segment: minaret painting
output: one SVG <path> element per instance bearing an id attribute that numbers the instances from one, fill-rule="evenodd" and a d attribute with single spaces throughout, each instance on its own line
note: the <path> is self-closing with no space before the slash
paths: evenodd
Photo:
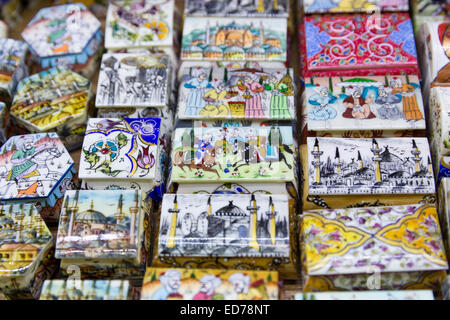
<path id="1" fill-rule="evenodd" d="M 341 174 L 341 167 L 342 167 L 339 151 L 338 147 L 336 147 L 335 160 L 336 158 L 337 163 L 334 165 L 336 166 L 337 174 Z"/>
<path id="2" fill-rule="evenodd" d="M 269 211 L 266 212 L 266 213 L 269 218 L 269 222 L 268 227 L 271 241 L 273 245 L 275 245 L 276 239 L 276 216 L 278 212 L 275 211 L 275 209 L 272 197 L 270 197 L 269 200 Z"/>
<path id="3" fill-rule="evenodd" d="M 131 245 L 134 242 L 136 225 L 136 219 L 139 209 L 139 194 L 137 190 L 135 191 L 134 206 L 132 207 L 130 207 L 131 222 L 130 223 L 130 238 L 129 240 Z"/>
<path id="4" fill-rule="evenodd" d="M 429 174 L 431 174 L 432 176 L 433 172 L 432 166 L 432 162 L 429 156 L 428 158 L 428 170 Z"/>
<path id="5" fill-rule="evenodd" d="M 177 218 L 178 214 L 181 211 L 178 209 L 177 196 L 176 194 L 174 200 L 173 205 L 173 209 L 169 209 L 169 211 L 172 215 L 172 217 L 169 231 L 168 244 L 167 243 L 168 248 L 173 248 L 175 245 L 175 239 L 177 222 Z"/>
<path id="6" fill-rule="evenodd" d="M 314 160 L 312 162 L 313 167 L 314 165 L 315 171 L 315 180 L 314 184 L 320 184 L 320 166 L 324 163 L 320 161 L 320 157 L 323 153 L 323 151 L 320 151 L 319 147 L 319 143 L 317 138 L 316 137 L 313 151 L 310 153 L 314 156 Z"/>
<path id="7" fill-rule="evenodd" d="M 421 170 L 421 166 L 420 166 L 422 158 L 420 156 L 420 152 L 414 139 L 412 139 L 412 143 L 413 149 L 411 152 L 411 153 L 413 156 L 412 160 L 415 162 L 416 169 L 416 173 L 419 173 Z"/>
<path id="8" fill-rule="evenodd" d="M 363 168 L 363 161 L 359 150 L 358 153 L 357 159 L 359 162 L 360 167 L 359 168 L 361 171 Z"/>
<path id="9" fill-rule="evenodd" d="M 68 232 L 68 237 L 70 237 L 72 235 L 73 227 L 76 217 L 76 215 L 79 209 L 78 206 L 79 191 L 77 190 L 75 194 L 75 197 L 73 201 L 73 205 L 70 209 L 70 216 Z M 66 209 L 67 211 L 67 208 Z"/>
<path id="10" fill-rule="evenodd" d="M 259 250 L 259 245 L 257 241 L 257 211 L 259 210 L 259 206 L 257 206 L 255 196 L 252 194 L 250 202 L 250 206 L 246 207 L 248 208 L 246 209 L 250 211 L 250 242 L 249 247 Z"/>
<path id="11" fill-rule="evenodd" d="M 119 224 L 124 220 L 123 209 L 123 194 L 121 194 L 119 198 L 117 209 L 116 213 L 114 217 L 116 220 L 117 224 Z"/>
<path id="12" fill-rule="evenodd" d="M 381 159 L 380 153 L 382 150 L 383 149 L 379 148 L 377 141 L 374 139 L 372 139 L 372 146 L 371 150 L 374 155 L 372 158 L 375 164 L 375 169 L 376 183 L 380 183 L 382 181 L 381 172 L 381 163 L 382 157 Z"/>

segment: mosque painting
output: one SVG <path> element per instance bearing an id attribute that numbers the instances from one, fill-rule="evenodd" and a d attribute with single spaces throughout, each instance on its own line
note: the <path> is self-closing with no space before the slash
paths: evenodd
<path id="1" fill-rule="evenodd" d="M 184 24 L 183 32 L 181 56 L 182 60 L 238 60 L 261 61 L 286 61 L 287 21 L 279 18 L 263 19 L 253 18 L 251 22 L 244 18 L 237 18 L 233 19 L 225 18 L 207 18 L 187 17 Z"/>
<path id="2" fill-rule="evenodd" d="M 43 285 L 40 297 L 40 300 L 120 300 L 127 300 L 131 286 L 127 280 L 58 280 L 54 280 L 46 280 Z"/>
<path id="3" fill-rule="evenodd" d="M 289 0 L 185 0 L 185 14 L 188 16 L 253 16 L 264 17 L 288 17 L 289 9 Z"/>
<path id="4" fill-rule="evenodd" d="M 311 138 L 307 139 L 309 162 L 309 193 L 313 195 L 373 194 L 435 194 L 435 186 L 428 142 L 426 138 L 390 138 L 368 139 L 324 138 Z"/>
<path id="5" fill-rule="evenodd" d="M 175 195 L 165 194 L 163 202 L 159 238 L 159 254 L 171 256 L 209 256 L 232 257 L 289 257 L 289 237 L 288 198 L 284 195 L 210 195 L 203 194 L 189 195 L 179 194 Z"/>
<path id="6" fill-rule="evenodd" d="M 343 77 L 328 77 L 308 78 L 305 85 L 305 101 L 307 112 L 308 130 L 314 131 L 337 130 L 365 130 L 369 129 L 376 130 L 398 130 L 415 129 L 424 130 L 426 126 L 424 109 L 419 80 L 416 75 L 396 76 L 387 76 Z"/>
<path id="7" fill-rule="evenodd" d="M 141 195 L 138 190 L 119 190 L 115 191 L 107 190 L 74 190 L 66 192 L 61 212 L 58 230 L 55 255 L 58 259 L 109 258 L 136 258 L 138 249 L 138 235 L 140 216 L 140 207 Z"/>

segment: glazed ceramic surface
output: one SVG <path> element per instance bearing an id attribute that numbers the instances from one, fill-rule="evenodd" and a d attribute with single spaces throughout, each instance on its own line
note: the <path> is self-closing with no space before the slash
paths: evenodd
<path id="1" fill-rule="evenodd" d="M 409 11 L 409 4 L 407 0 L 395 0 L 391 1 L 387 0 L 373 0 L 369 1 L 363 0 L 352 1 L 344 0 L 303 0 L 304 12 L 308 14 L 317 13 L 342 13 L 365 12 L 369 14 L 377 13 L 381 11 Z"/>
<path id="2" fill-rule="evenodd" d="M 228 270 L 228 271 L 209 269 L 177 269 L 155 268 L 148 268 L 144 280 L 141 292 L 141 300 L 278 300 L 278 273 L 265 271 Z"/>
<path id="3" fill-rule="evenodd" d="M 6 142 L 7 132 L 9 120 L 9 114 L 6 106 L 5 103 L 1 102 L 0 103 L 0 141 L 3 145 L 4 142 Z"/>
<path id="4" fill-rule="evenodd" d="M 431 89 L 429 106 L 430 114 L 430 146 L 432 149 L 433 159 L 435 164 L 438 168 L 440 158 L 449 154 L 450 150 L 450 138 L 449 134 L 450 126 L 450 87 L 434 87 Z"/>
<path id="5" fill-rule="evenodd" d="M 178 118 L 183 119 L 281 119 L 289 120 L 295 119 L 296 115 L 294 99 L 295 91 L 292 69 L 268 70 L 242 69 L 214 68 L 208 69 L 200 67 L 186 69 L 180 83 L 178 103 Z"/>
<path id="6" fill-rule="evenodd" d="M 309 165 L 309 194 L 314 195 L 400 194 L 435 194 L 435 187 L 429 147 L 427 138 L 391 138 L 369 139 L 321 138 L 307 138 Z"/>
<path id="7" fill-rule="evenodd" d="M 296 293 L 294 299 L 297 300 L 434 300 L 434 298 L 432 290 L 402 290 L 390 291 L 374 290 L 372 291 L 361 291 L 339 292 L 327 292 L 305 293 Z"/>
<path id="8" fill-rule="evenodd" d="M 28 75 L 26 60 L 28 52 L 28 46 L 23 42 L 6 38 L 0 38 L 0 101 L 7 99 L 7 100 L 12 99 L 18 82 L 24 77 Z"/>
<path id="9" fill-rule="evenodd" d="M 253 18 L 250 23 L 248 19 L 242 18 L 209 18 L 187 17 L 184 22 L 181 55 L 181 60 L 238 60 L 261 61 L 286 61 L 287 24 L 287 20 L 278 18 L 266 19 Z"/>
<path id="10" fill-rule="evenodd" d="M 243 195 L 165 194 L 163 201 L 159 237 L 159 255 L 203 257 L 213 256 L 226 257 L 289 257 L 289 216 L 288 197 L 280 195 Z"/>
<path id="11" fill-rule="evenodd" d="M 185 0 L 184 5 L 185 14 L 188 16 L 238 16 L 245 17 L 249 16 L 266 17 L 288 17 L 289 13 L 289 0 L 272 0 L 268 1 L 260 0 L 255 1 L 241 0 L 233 0 L 229 1 L 221 0 Z"/>

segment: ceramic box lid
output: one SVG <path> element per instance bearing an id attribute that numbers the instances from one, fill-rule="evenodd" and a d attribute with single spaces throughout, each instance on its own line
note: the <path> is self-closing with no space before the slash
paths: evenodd
<path id="1" fill-rule="evenodd" d="M 12 95 L 15 89 L 17 82 L 26 75 L 26 62 L 26 58 L 28 51 L 28 46 L 23 42 L 12 39 L 4 38 L 0 38 L 0 90 L 6 90 L 10 96 Z"/>
<path id="2" fill-rule="evenodd" d="M 185 15 L 190 16 L 236 16 L 247 17 L 251 16 L 264 17 L 283 17 L 287 18 L 289 15 L 289 0 L 275 0 L 265 1 L 261 0 L 255 1 L 225 0 L 184 0 Z"/>
<path id="3" fill-rule="evenodd" d="M 30 204 L 15 204 L 11 205 L 0 205 L 0 288 L 1 286 L 1 281 L 9 277 L 23 277 L 29 270 L 33 269 L 32 266 L 40 261 L 45 250 L 52 245 L 52 235 L 34 205 Z"/>
<path id="4" fill-rule="evenodd" d="M 186 69 L 180 83 L 178 101 L 178 118 L 183 119 L 281 119 L 289 120 L 295 119 L 296 114 L 294 101 L 295 91 L 292 69 L 264 70 L 247 69 L 209 68 L 197 67 Z"/>
<path id="5" fill-rule="evenodd" d="M 158 158 L 158 147 L 161 119 L 157 118 L 126 118 L 122 119 L 110 118 L 89 118 L 82 149 L 80 161 L 80 171 L 79 178 L 84 179 L 129 179 L 150 180 L 154 180 Z"/>
<path id="6" fill-rule="evenodd" d="M 178 269 L 156 268 L 147 268 L 141 292 L 141 300 L 278 300 L 279 293 L 278 282 L 278 273 L 269 271 L 226 270 L 202 269 Z"/>
<path id="7" fill-rule="evenodd" d="M 0 148 L 0 200 L 16 200 L 46 198 L 50 196 L 55 188 L 71 169 L 74 163 L 70 155 L 64 146 L 56 133 L 39 133 L 12 137 Z"/>
<path id="8" fill-rule="evenodd" d="M 122 54 L 114 53 L 116 54 L 104 54 L 102 60 L 97 89 L 96 102 L 96 107 L 164 107 L 169 105 L 169 87 L 170 79 L 169 60 L 168 56 L 161 55 Z"/>
<path id="9" fill-rule="evenodd" d="M 125 280 L 46 280 L 43 285 L 40 296 L 40 300 L 127 300 L 131 286 L 130 286 L 129 281 Z"/>
<path id="10" fill-rule="evenodd" d="M 391 0 L 351 1 L 339 0 L 335 1 L 329 0 L 303 0 L 304 12 L 308 14 L 317 13 L 345 13 L 362 12 L 370 14 L 374 14 L 383 11 L 409 11 L 409 5 L 408 0 Z"/>
<path id="11" fill-rule="evenodd" d="M 134 259 L 138 256 L 139 246 L 139 234 L 141 210 L 141 192 L 137 190 L 72 190 L 66 192 L 61 212 L 57 236 L 55 258 L 62 259 Z"/>
<path id="12" fill-rule="evenodd" d="M 384 194 L 435 194 L 435 186 L 428 142 L 426 138 L 388 138 L 366 139 L 328 138 L 317 138 L 307 137 L 309 164 L 309 194 L 313 195 Z"/>
<path id="13" fill-rule="evenodd" d="M 68 69 L 56 67 L 33 75 L 24 79 L 18 84 L 16 93 L 14 97 L 13 104 L 10 110 L 13 116 L 27 126 L 38 132 L 44 132 L 55 128 L 73 119 L 85 117 L 87 113 L 90 94 L 90 90 L 91 84 L 89 80 L 74 72 Z"/>
<path id="14" fill-rule="evenodd" d="M 179 128 L 175 130 L 172 147 L 172 167 L 171 178 L 173 182 L 215 183 L 220 182 L 276 182 L 293 181 L 295 168 L 294 154 L 295 150 L 291 126 L 257 126 L 228 127 L 223 123 L 217 127 L 201 127 Z"/>
<path id="15" fill-rule="evenodd" d="M 330 77 L 310 78 L 305 80 L 305 98 L 304 105 L 307 109 L 307 115 L 308 131 L 336 131 L 359 130 L 396 130 L 421 129 L 425 130 L 426 126 L 424 109 L 419 79 L 416 75 L 402 76 L 391 76 L 338 77 Z"/>
<path id="16" fill-rule="evenodd" d="M 159 237 L 159 255 L 166 256 L 173 256 L 208 257 L 212 256 L 225 257 L 289 257 L 289 211 L 287 195 L 232 195 L 184 194 L 166 194 L 163 199 Z"/>
<path id="17" fill-rule="evenodd" d="M 325 292 L 303 293 L 295 293 L 295 300 L 434 300 L 433 291 L 431 290 L 393 290 L 389 291 L 375 290 L 370 291 L 360 291 L 338 292 Z"/>
<path id="18" fill-rule="evenodd" d="M 101 27 L 100 21 L 81 3 L 61 5 L 41 9 L 29 23 L 22 33 L 22 36 L 29 45 L 32 51 L 39 57 L 47 57 L 82 53 L 90 41 Z"/>
<path id="19" fill-rule="evenodd" d="M 187 17 L 184 22 L 181 53 L 181 60 L 225 60 L 286 61 L 287 23 L 286 19 L 278 18 L 264 19 L 254 18 L 250 21 L 246 18 L 211 18 Z"/>
<path id="20" fill-rule="evenodd" d="M 307 211 L 303 213 L 302 230 L 304 257 L 303 265 L 307 275 L 354 274 L 381 272 L 406 272 L 436 270 L 447 270 L 448 266 L 444 250 L 437 211 L 433 205 L 413 205 L 402 206 L 335 209 Z"/>
<path id="21" fill-rule="evenodd" d="M 107 14 L 106 25 L 105 48 L 112 50 L 126 48 L 135 48 L 159 46 L 171 46 L 173 38 L 174 0 L 160 0 L 156 1 L 146 0 L 141 1 L 137 0 L 128 1 L 122 0 L 116 0 L 109 3 Z"/>
<path id="22" fill-rule="evenodd" d="M 411 67 L 417 67 L 417 56 L 412 24 L 408 13 L 390 13 L 375 15 L 321 15 L 305 16 L 306 52 L 306 66 L 309 72 L 352 69 Z"/>

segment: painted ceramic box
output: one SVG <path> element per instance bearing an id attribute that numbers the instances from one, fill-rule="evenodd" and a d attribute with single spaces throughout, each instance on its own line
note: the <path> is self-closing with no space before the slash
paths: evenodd
<path id="1" fill-rule="evenodd" d="M 443 156 L 435 160 L 439 161 L 438 162 L 438 170 L 439 170 L 437 174 L 437 184 L 439 185 L 440 180 L 443 178 L 450 177 L 450 156 Z"/>
<path id="2" fill-rule="evenodd" d="M 303 170 L 303 210 L 327 208 L 334 209 L 353 206 L 391 205 L 428 202 L 435 203 L 435 186 L 429 146 L 426 138 L 390 138 L 368 139 L 324 138 L 307 138 L 307 148 L 301 147 L 301 155 Z"/>
<path id="3" fill-rule="evenodd" d="M 300 247 L 301 246 L 303 280 L 305 292 L 316 291 L 389 290 L 430 289 L 439 292 L 440 284 L 445 277 L 448 266 L 442 239 L 437 211 L 433 204 L 414 204 L 409 205 L 386 207 L 368 207 L 328 210 L 305 211 L 300 221 L 301 225 Z"/>
<path id="4" fill-rule="evenodd" d="M 286 62 L 287 56 L 287 20 L 280 18 L 263 19 L 259 18 L 252 18 L 251 22 L 245 18 L 211 18 L 187 17 L 184 22 L 181 53 L 181 59 L 198 61 L 207 60 L 236 60 L 259 61 L 277 61 Z"/>
<path id="5" fill-rule="evenodd" d="M 42 133 L 11 137 L 0 149 L 0 201 L 5 204 L 20 203 L 31 203 L 35 205 L 46 223 L 51 226 L 57 223 L 64 194 L 67 190 L 74 189 L 77 182 L 76 172 L 74 168 L 74 162 L 56 133 Z"/>
<path id="6" fill-rule="evenodd" d="M 380 12 L 395 11 L 395 12 L 402 11 L 409 11 L 409 5 L 408 0 L 396 0 L 392 1 L 386 0 L 375 0 L 369 1 L 363 0 L 353 1 L 339 0 L 335 1 L 331 0 L 303 0 L 303 4 L 304 12 L 308 14 L 323 13 L 350 13 L 363 12 L 368 14 L 372 14 Z"/>
<path id="7" fill-rule="evenodd" d="M 431 290 L 388 290 L 384 291 L 380 290 L 373 290 L 369 291 L 361 291 L 339 292 L 341 291 L 333 292 L 325 292 L 303 293 L 297 293 L 295 296 L 295 300 L 434 300 L 433 291 Z"/>
<path id="8" fill-rule="evenodd" d="M 293 69 L 266 70 L 244 69 L 213 68 L 207 69 L 198 67 L 185 70 L 179 86 L 178 107 L 177 119 L 186 119 L 208 120 L 215 119 L 256 119 L 289 120 L 296 119 L 295 97 L 296 93 L 293 78 Z"/>
<path id="9" fill-rule="evenodd" d="M 208 16 L 234 16 L 249 17 L 247 16 L 255 17 L 282 17 L 287 18 L 289 15 L 289 0 L 278 0 L 263 1 L 265 0 L 249 1 L 233 0 L 229 1 L 223 0 L 184 0 L 184 12 L 186 16 L 197 16 L 201 17 Z"/>
<path id="10" fill-rule="evenodd" d="M 97 90 L 96 101 L 96 107 L 168 107 L 170 95 L 170 67 L 169 57 L 165 55 L 155 56 L 136 54 L 104 54 L 102 60 Z"/>
<path id="11" fill-rule="evenodd" d="M 317 76 L 345 76 L 365 75 L 369 73 L 382 76 L 388 72 L 395 74 L 405 73 L 410 74 L 418 74 L 416 47 L 411 20 L 408 13 L 385 13 L 377 15 L 348 14 L 338 15 L 318 15 L 306 16 L 301 33 L 304 38 L 301 48 L 304 57 L 302 72 L 304 77 Z"/>
<path id="12" fill-rule="evenodd" d="M 55 257 L 61 260 L 61 272 L 64 277 L 79 269 L 79 276 L 83 279 L 102 279 L 106 278 L 134 280 L 141 281 L 144 274 L 146 259 L 149 249 L 149 241 L 150 237 L 148 225 L 149 203 L 143 198 L 143 194 L 138 190 L 74 190 L 66 192 L 60 218 L 57 236 Z"/>
<path id="13" fill-rule="evenodd" d="M 128 300 L 130 293 L 130 286 L 129 281 L 125 280 L 46 280 L 43 285 L 40 297 L 40 300 Z"/>
<path id="14" fill-rule="evenodd" d="M 0 205 L 0 292 L 10 299 L 37 299 L 44 281 L 52 276 L 56 269 L 56 262 L 53 256 L 54 250 L 53 237 L 34 205 L 30 204 L 15 204 L 11 205 Z"/>
<path id="15" fill-rule="evenodd" d="M 161 118 L 126 118 L 122 119 L 112 118 L 89 118 L 80 160 L 80 171 L 79 176 L 83 182 L 83 186 L 87 189 L 137 189 L 142 190 L 156 200 L 160 199 L 165 189 L 164 177 L 165 163 L 167 159 L 163 146 L 159 143 Z"/>
<path id="16" fill-rule="evenodd" d="M 36 15 L 28 24 L 22 33 L 22 36 L 29 46 L 38 63 L 38 71 L 58 66 L 71 69 L 89 78 L 96 72 L 98 62 L 101 55 L 103 38 L 100 21 L 81 3 L 77 3 L 43 8 Z"/>
<path id="17" fill-rule="evenodd" d="M 20 134 L 32 133 L 57 132 L 67 149 L 71 151 L 81 146 L 88 116 L 91 97 L 91 84 L 89 80 L 78 74 L 68 69 L 56 67 L 31 76 L 24 79 L 19 83 L 10 111 L 15 127 L 16 132 Z"/>
<path id="18" fill-rule="evenodd" d="M 16 87 L 19 81 L 28 75 L 28 69 L 26 65 L 28 58 L 28 46 L 23 42 L 6 38 L 0 38 L 0 101 L 10 104 L 14 96 Z"/>
<path id="19" fill-rule="evenodd" d="M 268 271 L 226 270 L 204 269 L 178 269 L 156 268 L 147 268 L 141 292 L 141 300 L 278 300 L 279 295 L 278 282 L 278 272 Z"/>

